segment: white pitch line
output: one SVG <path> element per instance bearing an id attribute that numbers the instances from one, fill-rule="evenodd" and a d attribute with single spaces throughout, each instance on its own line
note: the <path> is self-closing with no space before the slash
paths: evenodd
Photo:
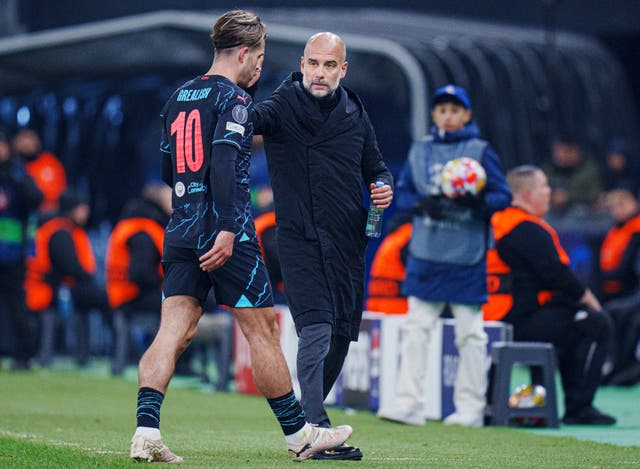
<path id="1" fill-rule="evenodd" d="M 111 454 L 116 455 L 127 454 L 127 452 L 123 451 L 106 450 L 101 448 L 83 447 L 80 443 L 55 440 L 32 434 L 13 432 L 4 430 L 0 430 L 0 435 L 18 439 L 29 440 L 37 442 L 50 444 L 55 446 L 79 448 L 83 451 L 99 454 Z"/>

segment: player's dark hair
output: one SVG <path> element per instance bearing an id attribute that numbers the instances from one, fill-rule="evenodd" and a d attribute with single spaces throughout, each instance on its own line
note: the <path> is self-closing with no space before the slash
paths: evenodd
<path id="1" fill-rule="evenodd" d="M 252 48 L 258 47 L 266 37 L 266 29 L 264 25 L 256 14 L 243 10 L 231 10 L 220 16 L 216 22 L 210 35 L 211 40 L 216 50 L 233 48 L 242 45 Z"/>

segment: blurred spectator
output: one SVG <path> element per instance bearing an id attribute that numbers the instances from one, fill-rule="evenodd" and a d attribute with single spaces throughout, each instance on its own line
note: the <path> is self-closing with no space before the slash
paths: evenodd
<path id="1" fill-rule="evenodd" d="M 21 369 L 28 368 L 28 361 L 34 353 L 36 346 L 28 322 L 29 317 L 26 312 L 23 282 L 25 271 L 25 259 L 27 247 L 27 229 L 30 212 L 36 210 L 43 197 L 31 177 L 27 174 L 23 164 L 17 158 L 13 158 L 10 152 L 9 142 L 5 133 L 0 128 L 0 307 L 3 311 L 3 327 L 10 332 L 4 336 L 13 338 L 13 350 L 14 368 Z"/>
<path id="2" fill-rule="evenodd" d="M 376 252 L 371 265 L 367 290 L 366 310 L 374 312 L 380 312 L 388 314 L 406 314 L 408 309 L 407 298 L 402 294 L 401 287 L 405 278 L 408 247 L 412 231 L 411 214 L 402 213 L 396 216 L 390 223 L 389 232 L 383 239 Z"/>
<path id="3" fill-rule="evenodd" d="M 633 159 L 633 153 L 631 144 L 629 140 L 623 137 L 619 137 L 612 140 L 608 146 L 605 159 L 605 170 L 603 176 L 603 186 L 606 191 L 610 191 L 616 189 L 625 189 L 636 195 L 638 194 L 639 182 L 639 175 L 637 162 Z"/>
<path id="4" fill-rule="evenodd" d="M 53 212 L 58 209 L 59 199 L 67 185 L 66 171 L 61 163 L 55 155 L 46 151 L 42 151 L 42 145 L 39 135 L 33 130 L 28 128 L 24 128 L 19 130 L 13 138 L 12 143 L 13 150 L 23 161 L 27 170 L 44 196 L 44 199 L 40 207 L 40 212 Z"/>
<path id="5" fill-rule="evenodd" d="M 608 383 L 619 385 L 633 385 L 640 381 L 640 219 L 640 205 L 634 195 L 627 189 L 619 189 L 609 192 L 606 198 L 606 204 L 615 221 L 615 225 L 609 230 L 600 250 L 601 285 L 603 298 L 607 301 L 605 308 L 612 315 L 616 328 L 616 339 L 615 366 Z"/>
<path id="6" fill-rule="evenodd" d="M 562 136 L 553 141 L 552 148 L 551 161 L 544 166 L 544 171 L 548 178 L 551 189 L 551 211 L 556 214 L 571 214 L 577 210 L 588 210 L 593 207 L 601 193 L 601 184 L 596 164 L 586 156 L 580 143 L 573 136 Z"/>
<path id="7" fill-rule="evenodd" d="M 94 276 L 96 269 L 95 257 L 88 235 L 83 228 L 86 224 L 90 213 L 89 206 L 80 194 L 68 188 L 60 197 L 59 214 L 45 220 L 36 232 L 35 243 L 35 255 L 27 259 L 27 273 L 25 283 L 28 307 L 41 315 L 41 338 L 40 361 L 43 366 L 50 365 L 54 355 L 57 315 L 65 317 L 72 312 L 76 335 L 76 360 L 79 366 L 87 365 L 89 358 L 89 344 L 88 313 L 90 309 L 97 308 L 106 311 L 108 307 L 107 294 L 96 282 Z M 73 307 L 69 302 L 69 292 Z"/>
<path id="8" fill-rule="evenodd" d="M 113 311 L 113 323 L 115 335 L 114 357 L 112 363 L 112 374 L 120 375 L 129 361 L 137 363 L 149 343 L 143 344 L 134 356 L 129 354 L 130 349 L 132 326 L 137 326 L 150 337 L 154 337 L 159 324 L 162 295 L 161 286 L 163 275 L 161 263 L 164 237 L 164 229 L 171 213 L 171 188 L 163 183 L 150 183 L 144 188 L 142 197 L 130 200 L 124 207 L 120 221 L 116 224 L 109 239 L 106 257 L 106 285 L 110 305 Z"/>
<path id="9" fill-rule="evenodd" d="M 596 391 L 601 382 L 602 368 L 608 353 L 613 332 L 611 321 L 592 292 L 580 283 L 569 268 L 569 257 L 560 244 L 557 233 L 543 218 L 549 209 L 551 191 L 544 173 L 535 166 L 520 166 L 509 171 L 507 179 L 513 194 L 512 206 L 494 214 L 491 220 L 496 242 L 496 256 L 488 258 L 492 263 L 488 265 L 489 300 L 483 307 L 486 320 L 502 320 L 513 325 L 514 341 L 540 341 L 553 343 L 557 354 L 565 401 L 565 414 L 562 420 L 564 424 L 591 425 L 613 425 L 617 420 L 592 406 Z"/>

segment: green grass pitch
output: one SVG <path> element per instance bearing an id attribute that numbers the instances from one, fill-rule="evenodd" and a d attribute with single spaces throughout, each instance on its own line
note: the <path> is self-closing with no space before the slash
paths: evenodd
<path id="1" fill-rule="evenodd" d="M 137 387 L 134 380 L 111 378 L 106 375 L 79 371 L 41 371 L 17 372 L 0 371 L 0 468 L 128 468 L 141 466 L 128 460 L 129 441 L 135 426 L 135 399 Z M 330 414 L 334 424 L 349 423 L 356 429 L 351 442 L 362 449 L 365 458 L 360 462 L 305 461 L 301 464 L 317 467 L 416 468 L 598 468 L 603 467 L 628 468 L 640 466 L 640 446 L 625 446 L 586 441 L 563 435 L 562 431 L 487 427 L 479 429 L 445 427 L 439 422 L 430 422 L 424 427 L 411 427 L 380 421 L 370 411 L 346 412 L 332 408 Z M 181 388 L 171 385 L 162 410 L 162 430 L 165 441 L 175 452 L 185 458 L 184 468 L 280 468 L 296 464 L 288 459 L 282 434 L 266 402 L 258 397 Z M 638 422 L 621 420 L 620 425 L 635 433 L 639 439 Z"/>

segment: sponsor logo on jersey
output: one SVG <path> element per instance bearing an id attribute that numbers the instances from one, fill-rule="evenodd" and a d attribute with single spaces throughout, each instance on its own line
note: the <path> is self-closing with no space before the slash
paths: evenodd
<path id="1" fill-rule="evenodd" d="M 203 193 L 207 191 L 207 185 L 199 182 L 190 182 L 187 191 L 188 194 L 199 193 Z"/>
<path id="2" fill-rule="evenodd" d="M 175 192 L 178 197 L 182 197 L 185 193 L 185 184 L 180 181 L 181 182 L 177 182 L 174 187 Z"/>
<path id="3" fill-rule="evenodd" d="M 243 136 L 244 136 L 245 128 L 244 126 L 231 122 L 228 121 L 226 124 L 226 130 L 227 130 L 238 133 Z"/>
<path id="4" fill-rule="evenodd" d="M 236 122 L 240 124 L 244 124 L 247 121 L 248 117 L 248 113 L 247 109 L 243 106 L 238 104 L 232 109 L 232 116 Z"/>

